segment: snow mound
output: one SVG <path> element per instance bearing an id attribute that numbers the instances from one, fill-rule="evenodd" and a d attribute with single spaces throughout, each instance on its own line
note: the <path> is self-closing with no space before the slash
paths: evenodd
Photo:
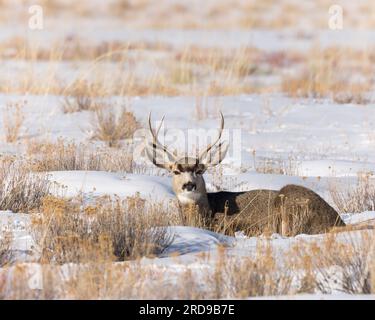
<path id="1" fill-rule="evenodd" d="M 132 196 L 138 192 L 143 197 L 158 200 L 175 199 L 171 186 L 170 178 L 164 177 L 129 174 L 112 173 L 99 171 L 57 171 L 53 172 L 49 172 L 51 181 L 55 182 L 62 187 L 64 187 L 64 195 L 68 197 L 73 197 L 79 194 L 83 194 L 95 196 L 110 195 L 116 195 L 122 197 Z M 60 188 L 57 192 L 61 192 Z"/>
<path id="2" fill-rule="evenodd" d="M 355 213 L 351 214 L 351 213 L 342 214 L 341 216 L 345 223 L 346 224 L 353 224 L 362 223 L 367 221 L 371 222 L 375 222 L 375 211 L 364 211 L 366 212 L 359 213 Z"/>
<path id="3" fill-rule="evenodd" d="M 227 236 L 213 232 L 203 229 L 191 227 L 175 226 L 169 228 L 168 232 L 174 237 L 173 242 L 167 249 L 164 253 L 163 256 L 174 254 L 179 254 L 181 255 L 189 253 L 193 253 L 209 251 L 218 247 L 216 246 L 229 246 L 235 244 L 235 238 Z"/>

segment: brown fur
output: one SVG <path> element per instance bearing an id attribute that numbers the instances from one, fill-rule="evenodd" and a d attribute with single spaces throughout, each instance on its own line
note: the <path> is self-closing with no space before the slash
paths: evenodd
<path id="1" fill-rule="evenodd" d="M 274 190 L 252 190 L 254 191 L 240 192 L 225 192 L 209 193 L 207 194 L 210 207 L 213 213 L 215 227 L 220 229 L 226 233 L 232 234 L 236 231 L 244 231 L 246 234 L 254 236 L 259 235 L 263 233 L 270 232 L 274 229 L 274 222 L 272 218 L 273 214 L 273 204 L 278 192 Z"/>
<path id="2" fill-rule="evenodd" d="M 294 185 L 287 185 L 280 190 L 278 195 L 275 200 L 274 205 L 274 214 L 280 219 L 284 211 L 286 220 L 289 229 L 284 231 L 285 235 L 292 236 L 302 233 L 309 234 L 315 234 L 324 233 L 330 230 L 331 228 L 345 225 L 337 212 L 323 199 L 317 194 L 311 190 L 302 186 Z"/>
<path id="3" fill-rule="evenodd" d="M 324 233 L 337 226 L 344 226 L 344 223 L 338 214 L 327 202 L 314 192 L 302 186 L 292 185 L 287 185 L 279 191 L 271 190 L 256 190 L 238 193 L 224 192 L 212 193 L 208 193 L 208 198 L 211 209 L 213 213 L 215 226 L 220 226 L 227 233 L 231 233 L 242 230 L 248 235 L 253 236 L 270 233 L 279 233 L 285 236 L 293 236 L 301 233 L 312 234 Z M 225 202 L 228 201 L 227 209 L 225 209 Z M 282 229 L 283 221 L 286 229 Z"/>

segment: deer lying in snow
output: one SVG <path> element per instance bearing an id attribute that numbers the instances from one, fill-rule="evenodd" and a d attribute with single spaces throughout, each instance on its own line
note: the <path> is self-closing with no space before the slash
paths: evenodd
<path id="1" fill-rule="evenodd" d="M 265 233 L 279 233 L 285 236 L 292 236 L 302 233 L 310 234 L 325 233 L 333 227 L 345 225 L 336 211 L 316 193 L 302 186 L 294 185 L 288 185 L 279 190 L 255 190 L 243 192 L 223 192 L 207 193 L 203 175 L 208 168 L 218 165 L 225 157 L 229 145 L 223 141 L 219 143 L 224 127 L 224 118 L 221 113 L 221 124 L 218 136 L 213 143 L 209 144 L 196 158 L 188 157 L 178 158 L 159 142 L 158 136 L 164 117 L 155 133 L 152 127 L 150 112 L 149 121 L 149 129 L 153 139 L 146 146 L 146 153 L 149 159 L 158 167 L 168 170 L 173 176 L 173 190 L 177 197 L 183 216 L 187 217 L 195 214 L 207 224 L 218 227 L 227 232 L 243 231 L 247 234 L 253 236 Z M 156 161 L 166 157 L 167 161 Z"/>

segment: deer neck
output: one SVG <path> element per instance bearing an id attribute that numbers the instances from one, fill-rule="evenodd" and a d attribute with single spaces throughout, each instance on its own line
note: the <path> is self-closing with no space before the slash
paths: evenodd
<path id="1" fill-rule="evenodd" d="M 203 217 L 207 217 L 211 214 L 211 210 L 208 199 L 206 190 L 204 188 L 204 191 L 197 193 L 176 193 L 180 208 L 181 208 L 182 212 L 182 213 L 187 215 L 194 211 L 196 212 Z"/>

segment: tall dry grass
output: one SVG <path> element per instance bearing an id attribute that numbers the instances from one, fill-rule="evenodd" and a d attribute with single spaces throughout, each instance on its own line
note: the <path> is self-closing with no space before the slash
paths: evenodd
<path id="1" fill-rule="evenodd" d="M 105 142 L 109 147 L 117 147 L 121 144 L 121 140 L 133 138 L 133 135 L 138 128 L 139 128 L 139 124 L 132 112 L 128 111 L 126 107 L 117 108 L 106 105 L 96 106 L 94 117 L 91 122 L 92 126 L 93 133 L 92 138 L 98 140 Z"/>
<path id="2" fill-rule="evenodd" d="M 257 172 L 267 174 L 277 174 L 295 176 L 300 176 L 299 163 L 297 156 L 293 154 L 289 154 L 287 159 L 282 157 L 274 158 L 256 157 L 256 150 L 252 150 L 253 163 L 254 167 Z"/>
<path id="3" fill-rule="evenodd" d="M 114 20 L 124 28 L 135 27 L 141 29 L 206 29 L 210 30 L 227 29 L 235 30 L 242 29 L 247 30 L 256 28 L 273 30 L 288 29 L 292 28 L 303 32 L 306 28 L 306 22 L 303 17 L 309 16 L 309 29 L 314 30 L 327 29 L 327 11 L 331 4 L 325 0 L 317 0 L 312 4 L 290 0 L 285 0 L 278 2 L 267 0 L 261 2 L 254 0 L 243 1 L 239 0 L 221 1 L 210 1 L 202 2 L 195 0 L 185 3 L 167 0 L 162 0 L 156 3 L 148 0 L 115 0 L 101 3 L 100 19 Z M 99 14 L 89 1 L 79 1 L 39 0 L 38 4 L 42 5 L 46 15 L 52 19 L 64 18 L 69 20 L 76 19 L 96 19 Z M 345 17 L 345 27 L 353 29 L 363 28 L 368 29 L 374 26 L 372 1 L 368 0 L 363 0 L 357 5 L 353 5 L 349 2 L 344 2 L 345 9 L 349 9 L 351 14 Z M 22 3 L 24 10 L 19 10 L 20 6 L 14 6 L 11 0 L 1 0 L 2 13 L 0 17 L 5 23 L 19 19 L 23 20 L 28 19 L 27 2 Z"/>
<path id="4" fill-rule="evenodd" d="M 3 112 L 3 125 L 4 129 L 5 141 L 9 143 L 15 143 L 18 139 L 20 135 L 22 126 L 25 118 L 23 111 L 26 102 L 19 102 L 15 103 L 10 103 L 6 105 L 6 109 Z"/>
<path id="5" fill-rule="evenodd" d="M 357 180 L 357 184 L 353 187 L 354 186 L 339 186 L 334 183 L 329 186 L 329 191 L 335 206 L 339 212 L 344 213 L 360 213 L 366 211 L 375 211 L 375 186 L 372 178 L 374 173 L 370 172 L 363 172 L 358 174 Z"/>
<path id="6" fill-rule="evenodd" d="M 342 292 L 350 294 L 365 294 L 374 293 L 375 262 L 374 249 L 374 238 L 375 234 L 373 230 L 369 230 L 361 233 L 355 232 L 350 232 L 343 234 L 332 233 L 327 235 L 319 241 L 314 241 L 310 243 L 300 243 L 291 248 L 288 256 L 295 268 L 304 269 L 303 276 L 299 278 L 303 284 L 302 288 L 311 292 L 320 292 L 330 294 L 334 292 Z"/>
<path id="7" fill-rule="evenodd" d="M 44 141 L 30 141 L 27 145 L 26 154 L 27 160 L 30 164 L 32 170 L 39 172 L 52 171 L 79 170 L 107 171 L 112 172 L 131 172 L 133 169 L 133 155 L 131 146 L 126 145 L 120 149 L 110 148 L 105 146 L 101 147 L 97 147 L 89 144 L 81 143 L 76 143 L 73 141 L 67 141 L 60 138 L 56 142 Z"/>
<path id="8" fill-rule="evenodd" d="M 233 50 L 189 47 L 182 50 L 176 50 L 165 44 L 145 42 L 123 43 L 103 43 L 95 44 L 79 39 L 66 40 L 63 45 L 55 45 L 47 48 L 37 44 L 30 49 L 26 39 L 15 39 L 9 43 L 0 43 L 0 47 L 4 46 L 5 51 L 14 52 L 10 58 L 28 62 L 22 68 L 22 72 L 16 77 L 4 79 L 0 87 L 1 92 L 20 94 L 26 92 L 39 95 L 50 94 L 63 96 L 62 108 L 65 113 L 77 112 L 81 110 L 92 110 L 94 98 L 113 96 L 139 96 L 162 95 L 166 96 L 189 95 L 229 95 L 270 90 L 270 85 L 262 88 L 249 81 L 248 77 L 261 71 L 256 67 L 262 54 L 253 48 L 242 48 Z M 63 71 L 72 71 L 69 80 L 61 79 L 62 64 L 69 66 Z M 147 72 L 136 71 L 145 64 L 153 67 Z M 47 66 L 45 70 L 38 72 L 41 60 Z M 162 51 L 164 58 L 154 57 Z M 77 62 L 82 62 L 79 69 L 75 66 Z"/>
<path id="9" fill-rule="evenodd" d="M 4 230 L 0 226 L 0 268 L 1 268 L 7 265 L 11 260 L 12 255 L 11 248 L 12 240 L 13 242 L 12 236 L 9 231 Z"/>
<path id="10" fill-rule="evenodd" d="M 292 295 L 302 293 L 332 293 L 363 294 L 374 293 L 374 283 L 375 261 L 373 256 L 369 255 L 369 245 L 373 244 L 373 234 L 368 233 L 357 236 L 346 234 L 347 240 L 337 234 L 330 234 L 319 241 L 300 241 L 281 252 L 265 239 L 258 241 L 256 249 L 248 255 L 245 248 L 241 257 L 234 255 L 224 247 L 219 247 L 216 252 L 204 253 L 197 256 L 194 264 L 179 264 L 177 256 L 174 267 L 161 267 L 151 264 L 144 264 L 139 260 L 113 264 L 101 261 L 89 262 L 82 264 L 67 264 L 60 266 L 50 264 L 36 265 L 20 264 L 0 271 L 0 280 L 5 271 L 8 276 L 3 280 L 4 284 L 0 289 L 0 297 L 5 298 L 20 299 L 24 298 L 43 299 L 211 299 L 245 298 L 259 296 L 267 296 Z M 30 278 L 40 279 L 36 290 L 30 285 Z"/>
<path id="11" fill-rule="evenodd" d="M 251 257 L 246 257 L 239 259 L 228 255 L 223 249 L 219 249 L 218 253 L 219 257 L 216 263 L 214 272 L 208 274 L 207 282 L 211 283 L 209 294 L 211 298 L 217 299 L 234 298 L 242 298 L 258 296 L 272 296 L 292 294 L 296 292 L 296 288 L 292 288 L 293 274 L 293 270 L 283 269 L 281 272 L 280 266 L 277 262 L 275 253 L 272 247 L 269 243 L 258 243 L 255 254 Z"/>
<path id="12" fill-rule="evenodd" d="M 364 104 L 368 103 L 367 95 L 371 90 L 373 86 L 371 78 L 372 62 L 368 51 L 357 51 L 346 48 L 333 47 L 324 49 L 316 48 L 312 50 L 307 54 L 306 61 L 303 65 L 301 71 L 295 75 L 284 76 L 281 86 L 282 91 L 293 97 L 330 98 L 339 103 L 351 103 Z"/>
<path id="13" fill-rule="evenodd" d="M 71 113 L 85 111 L 93 111 L 95 108 L 95 101 L 91 98 L 95 91 L 95 88 L 87 83 L 87 81 L 77 81 L 76 83 L 72 84 L 71 89 L 67 92 L 67 96 L 64 96 L 62 107 L 64 113 Z"/>
<path id="14" fill-rule="evenodd" d="M 173 237 L 166 228 L 169 224 L 169 217 L 165 215 L 161 208 L 156 206 L 148 209 L 145 205 L 145 201 L 138 196 L 134 196 L 123 200 L 116 198 L 104 197 L 97 199 L 94 204 L 86 205 L 79 199 L 68 200 L 52 197 L 44 197 L 40 215 L 34 218 L 32 228 L 33 235 L 41 254 L 40 261 L 44 263 L 55 263 L 59 264 L 73 262 L 77 263 L 94 262 L 122 261 L 163 252 L 169 245 Z"/>
<path id="15" fill-rule="evenodd" d="M 48 178 L 48 175 L 44 173 L 32 173 L 29 168 L 29 166 L 22 161 L 11 159 L 1 159 L 0 164 L 0 210 L 10 210 L 14 212 L 22 212 L 27 213 L 36 210 L 40 207 L 43 198 L 49 194 L 52 188 L 52 185 Z"/>

